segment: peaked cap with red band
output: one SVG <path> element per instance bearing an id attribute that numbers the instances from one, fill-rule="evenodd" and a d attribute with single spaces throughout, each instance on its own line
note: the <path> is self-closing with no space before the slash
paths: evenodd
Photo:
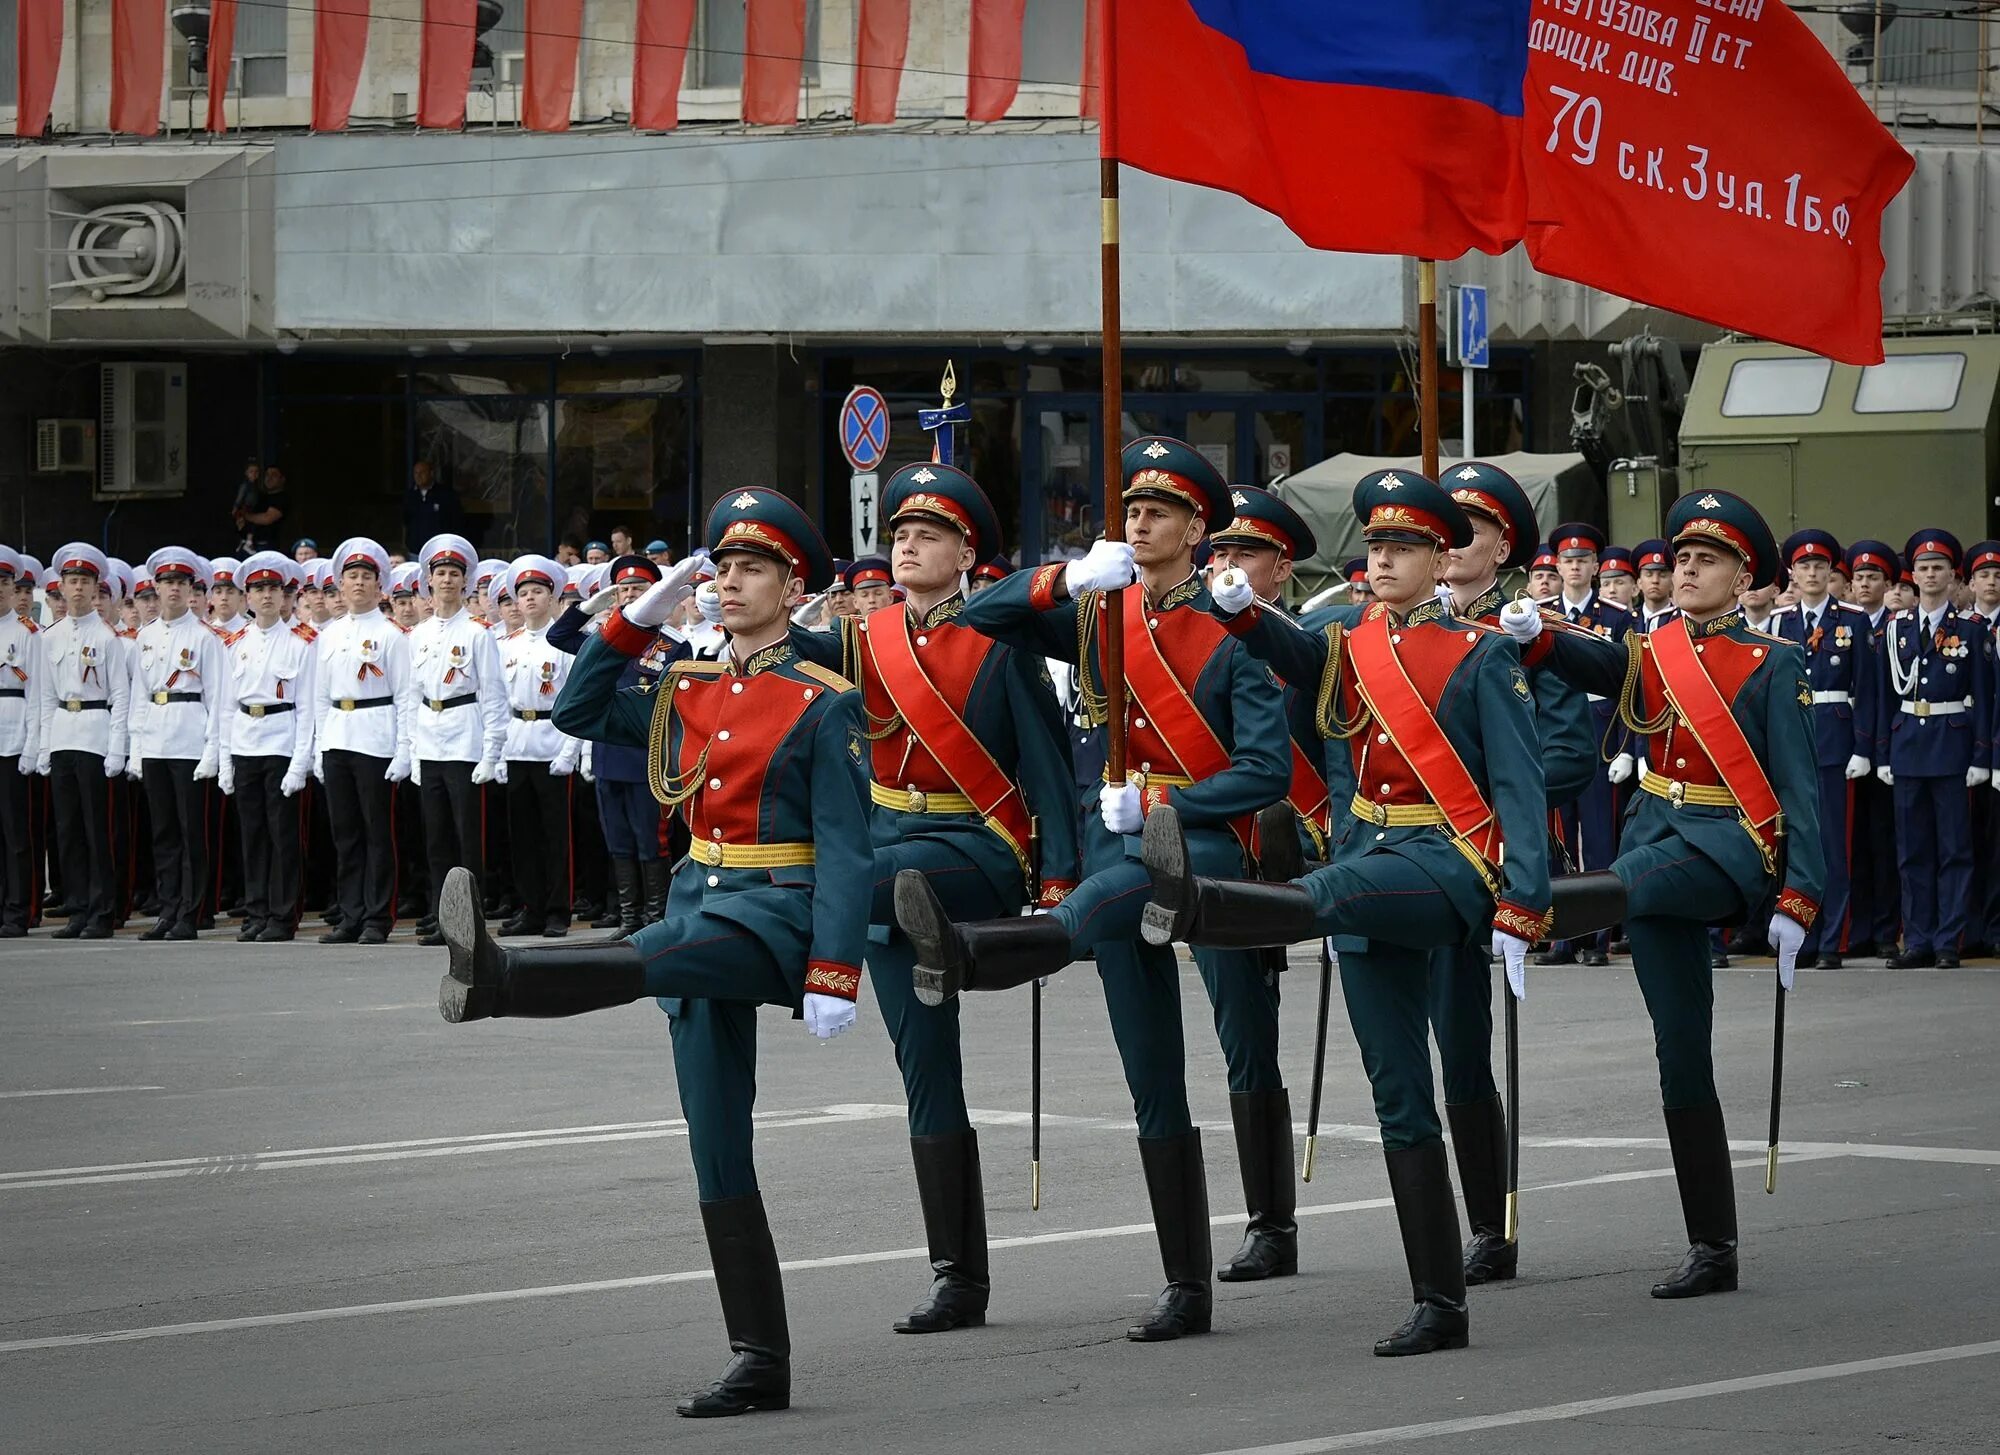
<path id="1" fill-rule="evenodd" d="M 893 575 L 888 561 L 884 558 L 870 556 L 851 562 L 842 573 L 842 578 L 848 590 L 858 590 L 865 587 L 893 585 Z"/>
<path id="2" fill-rule="evenodd" d="M 80 541 L 66 544 L 55 553 L 48 568 L 50 575 L 58 576 L 71 571 L 88 573 L 101 582 L 105 579 L 109 569 L 107 556 L 96 547 Z"/>
<path id="3" fill-rule="evenodd" d="M 609 565 L 607 584 L 616 585 L 632 581 L 641 581 L 649 584 L 656 583 L 662 578 L 663 573 L 659 565 L 644 555 L 628 554 L 619 557 Z"/>
<path id="4" fill-rule="evenodd" d="M 237 577 L 241 564 L 236 558 L 224 557 L 216 557 L 209 561 L 211 587 L 237 585 Z"/>
<path id="5" fill-rule="evenodd" d="M 1607 543 L 1604 533 L 1597 527 L 1587 522 L 1573 521 L 1559 524 L 1551 536 L 1550 545 L 1558 556 L 1587 555 L 1601 556 Z"/>
<path id="6" fill-rule="evenodd" d="M 977 558 L 990 558 L 1002 549 L 999 516 L 981 487 L 968 474 L 948 464 L 920 463 L 903 467 L 892 476 L 884 492 L 882 503 L 883 517 L 891 528 L 904 519 L 919 518 L 941 522 L 965 535 Z"/>
<path id="7" fill-rule="evenodd" d="M 1486 461 L 1468 460 L 1445 471 L 1444 484 L 1461 507 L 1470 514 L 1483 516 L 1497 523 L 1508 534 L 1510 549 L 1500 564 L 1502 569 L 1517 569 L 1529 564 L 1538 549 L 1538 525 L 1532 505 L 1522 487 L 1509 473 Z"/>
<path id="8" fill-rule="evenodd" d="M 1667 533 L 1677 551 L 1684 544 L 1699 543 L 1721 546 L 1742 558 L 1753 589 L 1760 589 L 1776 581 L 1780 560 L 1775 539 L 1760 512 L 1739 496 L 1719 489 L 1679 496 L 1668 512 Z"/>
<path id="9" fill-rule="evenodd" d="M 1900 557 L 1892 546 L 1877 540 L 1868 539 L 1853 542 L 1847 550 L 1847 563 L 1850 573 L 1866 570 L 1878 571 L 1891 581 L 1899 579 L 1902 570 Z"/>
<path id="10" fill-rule="evenodd" d="M 1229 522 L 1234 508 L 1229 486 L 1211 462 L 1190 444 L 1167 436 L 1147 436 L 1128 443 L 1121 452 L 1125 499 L 1159 499 L 1191 509 L 1214 531 Z"/>
<path id="11" fill-rule="evenodd" d="M 1472 543 L 1472 527 L 1463 507 L 1441 486 L 1413 470 L 1382 470 L 1365 475 L 1354 487 L 1353 508 L 1367 541 L 1396 541 L 1440 547 L 1462 547 Z"/>
<path id="12" fill-rule="evenodd" d="M 288 556 L 276 551 L 257 551 L 243 560 L 239 574 L 239 583 L 246 591 L 251 587 L 274 584 L 284 587 L 293 585 L 304 570 Z"/>
<path id="13" fill-rule="evenodd" d="M 774 490 L 752 486 L 723 499 L 713 508 L 707 524 L 706 541 L 711 556 L 718 557 L 726 551 L 751 551 L 786 564 L 808 592 L 822 589 L 831 576 L 831 555 L 819 530 L 794 501 Z"/>
<path id="14" fill-rule="evenodd" d="M 1651 538 L 1639 543 L 1634 549 L 1634 562 L 1639 571 L 1654 570 L 1672 570 L 1674 563 L 1672 550 L 1665 539 Z"/>
<path id="15" fill-rule="evenodd" d="M 1950 532 L 1937 529 L 1925 529 L 1911 536 L 1902 555 L 1908 569 L 1913 570 L 1923 555 L 1941 555 L 1947 558 L 1956 573 L 1964 557 L 1963 549 L 1958 539 Z"/>
<path id="16" fill-rule="evenodd" d="M 1984 540 L 1971 547 L 1967 554 L 1965 568 L 1965 573 L 1968 579 L 1981 568 L 2000 567 L 2000 541 Z"/>
<path id="17" fill-rule="evenodd" d="M 1607 574 L 1631 576 L 1636 574 L 1636 562 L 1632 551 L 1622 546 L 1607 546 L 1599 559 L 1599 575 Z"/>
<path id="18" fill-rule="evenodd" d="M 1787 568 L 1805 559 L 1819 559 L 1836 566 L 1843 558 L 1840 543 L 1828 532 L 1813 528 L 1797 530 L 1785 539 L 1780 550 Z"/>
<path id="19" fill-rule="evenodd" d="M 440 566 L 454 566 L 467 576 L 469 585 L 479 559 L 471 543 L 462 536 L 450 533 L 437 534 L 425 542 L 418 554 L 418 561 L 427 579 L 432 570 Z"/>
<path id="20" fill-rule="evenodd" d="M 567 570 L 561 563 L 547 556 L 531 553 L 515 558 L 505 573 L 506 594 L 517 599 L 520 588 L 525 585 L 538 584 L 546 587 L 553 594 L 559 594 L 567 579 Z"/>
<path id="21" fill-rule="evenodd" d="M 332 575 L 337 580 L 349 567 L 366 567 L 375 571 L 379 582 L 386 587 L 390 568 L 387 552 L 380 544 L 370 538 L 356 537 L 342 541 L 330 559 Z"/>
<path id="22" fill-rule="evenodd" d="M 974 579 L 996 582 L 1004 579 L 1013 573 L 1015 567 L 1003 556 L 996 556 L 977 565 L 971 574 Z"/>
<path id="23" fill-rule="evenodd" d="M 1269 491 L 1249 485 L 1232 486 L 1230 498 L 1235 513 L 1225 526 L 1210 533 L 1209 540 L 1216 544 L 1275 548 L 1287 559 L 1300 562 L 1317 554 L 1317 541 L 1308 523 L 1294 508 Z"/>
<path id="24" fill-rule="evenodd" d="M 166 546 L 152 552 L 144 562 L 146 573 L 154 583 L 176 575 L 207 587 L 211 578 L 211 563 L 185 547 Z"/>

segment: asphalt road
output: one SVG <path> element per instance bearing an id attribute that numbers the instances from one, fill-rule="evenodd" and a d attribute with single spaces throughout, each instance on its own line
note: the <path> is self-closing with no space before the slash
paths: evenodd
<path id="1" fill-rule="evenodd" d="M 8 1451 L 509 1451 L 809 1447 L 818 1455 L 1057 1450 L 1178 1455 L 1376 1448 L 1501 1452 L 1873 1450 L 1897 1440 L 1928 1450 L 1994 1449 L 2000 1141 L 2000 973 L 1808 972 L 1792 1002 L 1785 1160 L 1777 1197 L 1761 1191 L 1772 1003 L 1768 968 L 1717 976 L 1719 1075 L 1736 1143 L 1744 1244 L 1741 1293 L 1667 1305 L 1645 1295 L 1685 1246 L 1657 1105 L 1649 1029 L 1626 969 L 1533 971 L 1524 1031 L 1523 1278 L 1472 1293 L 1473 1347 L 1411 1361 L 1374 1360 L 1369 1344 L 1402 1318 L 1408 1290 L 1358 1056 L 1336 1005 L 1318 1171 L 1301 1193 L 1301 1276 L 1261 1285 L 1219 1285 L 1214 1336 L 1150 1347 L 1121 1337 L 1160 1283 L 1129 1112 L 1094 975 L 1076 966 L 1047 991 L 1045 1203 L 1028 1211 L 1028 1009 L 1023 996 L 975 997 L 966 1008 L 969 1090 L 985 1153 L 995 1292 L 988 1328 L 913 1339 L 889 1331 L 928 1282 L 896 1074 L 870 998 L 858 1031 L 824 1046 L 773 1010 L 763 1018 L 759 1166 L 787 1279 L 795 1350 L 794 1410 L 700 1425 L 674 1418 L 672 1398 L 707 1384 L 727 1358 L 675 1098 L 664 1018 L 649 1004 L 566 1022 L 441 1023 L 433 1005 L 442 952 L 288 946 L 63 944 L 37 937 L 0 946 L 0 1436 Z M 1241 1210 L 1220 1059 L 1191 966 L 1184 979 L 1193 1101 L 1205 1127 L 1217 1257 L 1234 1250 Z M 1287 980 L 1286 1064 L 1303 1132 L 1316 974 L 1303 960 Z"/>

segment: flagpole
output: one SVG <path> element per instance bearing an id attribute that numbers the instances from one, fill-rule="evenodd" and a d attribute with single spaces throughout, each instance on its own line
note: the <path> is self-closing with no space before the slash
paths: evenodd
<path id="1" fill-rule="evenodd" d="M 1123 541 L 1122 459 L 1122 353 L 1120 264 L 1119 171 L 1117 156 L 1117 68 L 1115 54 L 1117 0 L 1104 0 L 1100 8 L 1099 66 L 1100 108 L 1101 313 L 1102 355 L 1101 438 L 1105 540 Z M 1126 776 L 1126 688 L 1123 669 L 1124 591 L 1108 592 L 1100 636 L 1107 718 L 1107 782 L 1123 783 Z"/>
<path id="2" fill-rule="evenodd" d="M 1423 475 L 1435 482 L 1439 477 L 1440 425 L 1437 314 L 1436 304 L 1437 274 L 1435 260 L 1421 258 L 1418 263 L 1419 347 L 1419 394 Z"/>

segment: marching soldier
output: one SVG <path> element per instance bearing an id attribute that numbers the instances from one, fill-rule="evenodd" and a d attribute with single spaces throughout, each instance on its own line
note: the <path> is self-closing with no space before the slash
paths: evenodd
<path id="1" fill-rule="evenodd" d="M 1101 784 L 1097 824 L 1085 822 L 1084 883 L 1048 914 L 954 923 L 927 878 L 908 872 L 898 878 L 896 913 L 916 952 L 918 998 L 934 1004 L 962 990 L 1003 990 L 1055 972 L 1093 947 L 1138 1124 L 1139 1146 L 1168 1286 L 1127 1338 L 1144 1343 L 1208 1332 L 1212 1319 L 1210 1230 L 1201 1141 L 1188 1110 L 1177 962 L 1170 951 L 1139 942 L 1145 875 L 1134 843 L 1147 813 L 1169 802 L 1185 810 L 1197 856 L 1213 873 L 1244 873 L 1252 816 L 1290 791 L 1290 755 L 1282 694 L 1270 674 L 1224 634 L 1205 611 L 1210 598 L 1193 565 L 1193 549 L 1208 528 L 1227 522 L 1234 508 L 1227 485 L 1192 445 L 1149 436 L 1124 447 L 1126 541 L 1095 543 L 1085 558 L 1014 575 L 965 604 L 959 623 L 1023 650 L 1077 663 L 1080 696 L 1095 720 L 1104 717 L 1103 676 L 1107 593 L 1141 583 L 1124 610 L 1124 672 L 1128 695 L 1129 781 Z M 1204 979 L 1229 1045 L 1224 1054 L 1273 1057 L 1264 1086 L 1276 1086 L 1273 996 L 1256 973 L 1228 973 L 1203 965 Z"/>
<path id="2" fill-rule="evenodd" d="M 914 993 L 914 949 L 896 927 L 892 901 L 899 871 L 920 874 L 952 913 L 971 920 L 1018 913 L 1024 903 L 1053 909 L 1079 881 L 1076 802 L 1060 717 L 1041 661 L 964 626 L 962 584 L 974 562 L 1000 544 L 1000 521 L 978 483 L 949 464 L 906 465 L 889 480 L 880 504 L 891 542 L 892 574 L 909 595 L 903 605 L 838 620 L 838 635 L 793 634 L 802 650 L 840 656 L 843 676 L 860 686 L 866 715 L 874 884 L 867 966 L 906 1087 L 909 1132 L 933 1275 L 930 1293 L 894 1328 L 901 1333 L 935 1333 L 984 1323 L 990 1287 L 979 1148 L 964 1100 L 957 1000 L 925 1005 Z"/>
<path id="3" fill-rule="evenodd" d="M 1652 1287 L 1654 1298 L 1685 1298 L 1738 1288 L 1737 1223 L 1729 1144 L 1712 1071 L 1713 992 L 1706 923 L 1748 914 L 1775 882 L 1775 910 L 1768 926 L 1782 985 L 1790 988 L 1800 948 L 1819 914 L 1823 876 L 1810 685 L 1800 648 L 1746 628 L 1738 596 L 1769 587 L 1779 573 L 1779 551 L 1764 520 L 1747 502 L 1723 491 L 1680 496 L 1669 511 L 1667 527 L 1676 555 L 1676 618 L 1625 647 L 1583 628 L 1560 629 L 1551 616 L 1548 665 L 1578 685 L 1609 697 L 1651 765 L 1628 823 L 1623 850 L 1611 867 L 1626 891 L 1625 923 L 1633 945 L 1635 970 L 1654 1028 L 1665 1119 L 1690 1247 L 1676 1274 Z M 1524 604 L 1502 612 L 1502 626 L 1526 647 L 1545 629 L 1543 615 Z"/>
<path id="4" fill-rule="evenodd" d="M 1179 814 L 1156 812 L 1147 823 L 1144 852 L 1155 900 L 1146 913 L 1147 940 L 1235 946 L 1286 944 L 1320 935 L 1337 936 L 1342 987 L 1372 1086 L 1411 1280 L 1413 1308 L 1400 1328 L 1374 1346 L 1380 1356 L 1413 1355 L 1466 1346 L 1465 1267 L 1428 1050 L 1433 952 L 1489 939 L 1517 985 L 1528 948 L 1548 927 L 1546 791 L 1529 687 L 1517 654 L 1498 632 L 1466 628 L 1435 594 L 1450 551 L 1474 547 L 1473 529 L 1462 505 L 1422 475 L 1380 470 L 1359 481 L 1352 500 L 1367 543 L 1375 602 L 1310 633 L 1279 626 L 1232 582 L 1211 609 L 1236 640 L 1315 702 L 1329 758 L 1328 778 L 1351 789 L 1347 815 L 1334 835 L 1331 863 L 1290 884 L 1262 884 L 1207 876 L 1191 861 Z"/>
<path id="5" fill-rule="evenodd" d="M 1881 708 L 1875 698 L 1883 675 L 1873 653 L 1866 612 L 1832 598 L 1833 564 L 1841 558 L 1840 544 L 1825 531 L 1806 529 L 1789 536 L 1781 549 L 1799 598 L 1795 605 L 1775 613 L 1775 634 L 1803 648 L 1814 722 L 1821 839 L 1826 878 L 1820 911 L 1804 942 L 1800 958 L 1825 969 L 1842 968 L 1849 914 L 1849 845 L 1851 841 L 1853 784 L 1869 778 L 1878 750 L 1875 734 Z"/>
<path id="6" fill-rule="evenodd" d="M 510 720 L 507 692 L 495 639 L 469 609 L 465 587 L 478 559 L 465 538 L 447 533 L 425 541 L 416 564 L 433 601 L 433 613 L 410 630 L 409 646 L 416 701 L 410 734 L 432 896 L 418 943 L 439 946 L 445 942 L 436 926 L 437 898 L 449 869 L 464 865 L 483 886 L 485 870 L 481 792 L 485 784 L 504 780 L 504 751 Z"/>
<path id="7" fill-rule="evenodd" d="M 30 711 L 30 698 L 41 672 L 38 627 L 19 610 L 18 602 L 27 594 L 22 585 L 22 560 L 13 550 L 0 545 L 0 938 L 22 938 L 37 915 L 39 889 L 36 854 L 40 846 L 33 825 L 31 800 L 42 726 L 41 716 Z"/>
<path id="8" fill-rule="evenodd" d="M 134 670 L 130 758 L 140 764 L 152 835 L 153 864 L 160 903 L 156 923 L 141 938 L 194 940 L 209 879 L 209 822 L 202 784 L 218 776 L 228 671 L 223 638 L 191 611 L 191 585 L 208 574 L 211 564 L 181 547 L 164 547 L 146 561 L 159 598 L 160 618 L 140 632 Z"/>
<path id="9" fill-rule="evenodd" d="M 229 685 L 223 710 L 221 788 L 234 799 L 245 868 L 244 922 L 236 939 L 277 944 L 294 939 L 299 915 L 303 801 L 299 797 L 308 780 L 314 748 L 309 713 L 317 701 L 315 632 L 303 622 L 286 623 L 282 615 L 287 585 L 304 578 L 303 568 L 277 551 L 260 551 L 243 560 L 239 574 L 250 611 L 249 623 L 228 641 Z"/>
<path id="10" fill-rule="evenodd" d="M 84 542 L 72 542 L 56 552 L 49 569 L 60 585 L 64 613 L 40 636 L 42 669 L 32 712 L 44 723 L 36 771 L 49 780 L 55 846 L 61 855 L 64 887 L 73 912 L 57 938 L 110 939 L 118 905 L 119 870 L 113 858 L 110 825 L 111 785 L 126 769 L 130 681 L 121 643 L 96 612 L 99 583 L 109 575 L 109 564 L 102 552 Z"/>
<path id="11" fill-rule="evenodd" d="M 1853 603 L 1867 615 L 1870 656 L 1874 664 L 1876 717 L 1868 726 L 1876 745 L 1876 772 L 1854 783 L 1853 842 L 1865 850 L 1851 862 L 1850 954 L 1863 955 L 1894 953 L 1900 934 L 1900 884 L 1897 867 L 1893 790 L 1879 777 L 1888 752 L 1890 718 L 1897 710 L 1888 687 L 1886 642 L 1894 613 L 1885 602 L 1888 589 L 1902 574 L 1901 560 L 1894 548 L 1876 539 L 1851 542 L 1847 552 Z"/>
<path id="12" fill-rule="evenodd" d="M 1900 952 L 1887 958 L 1889 968 L 1957 967 L 1973 879 L 1967 790 L 1983 787 L 1990 780 L 1991 645 L 1979 614 L 1954 610 L 1949 599 L 1963 551 L 1955 537 L 1943 530 L 1923 530 L 1910 538 L 1904 555 L 1914 579 L 1918 602 L 1891 622 L 1885 646 L 1890 697 L 1885 762 L 1876 768 L 1880 780 L 1892 787 L 1901 885 L 1903 944 Z"/>
<path id="13" fill-rule="evenodd" d="M 751 1156 L 757 1008 L 774 1004 L 802 1014 L 812 1035 L 830 1038 L 853 1024 L 866 938 L 872 859 L 860 775 L 863 729 L 860 696 L 841 677 L 799 657 L 789 636 L 789 610 L 799 589 L 823 584 L 831 566 L 825 545 L 802 510 L 771 490 L 744 490 L 713 510 L 707 528 L 731 642 L 724 662 L 676 661 L 655 692 L 615 689 L 629 659 L 651 651 L 660 628 L 688 589 L 698 563 L 684 561 L 586 640 L 557 706 L 557 727 L 572 736 L 649 747 L 654 794 L 688 820 L 694 848 L 676 873 L 666 918 L 621 941 L 504 950 L 487 934 L 469 875 L 453 872 L 439 914 L 452 951 L 439 1002 L 445 1020 L 573 1015 L 656 995 L 669 1016 L 677 1078 L 717 1288 L 734 1357 L 719 1382 L 676 1408 L 685 1417 L 715 1417 L 789 1406 L 790 1344 L 778 1260 Z"/>
<path id="14" fill-rule="evenodd" d="M 380 585 L 390 569 L 385 550 L 370 538 L 344 540 L 329 560 L 347 611 L 318 631 L 315 694 L 315 774 L 325 786 L 330 830 L 335 851 L 339 922 L 319 939 L 322 944 L 385 945 L 394 921 L 393 789 L 410 774 L 410 736 L 415 696 L 405 636 L 380 610 Z"/>
<path id="15" fill-rule="evenodd" d="M 511 714 L 504 747 L 508 831 L 513 850 L 514 883 L 523 901 L 518 915 L 501 926 L 501 935 L 539 934 L 552 939 L 567 935 L 570 927 L 572 895 L 571 779 L 582 747 L 581 741 L 557 729 L 553 711 L 573 658 L 547 642 L 547 631 L 564 572 L 560 563 L 540 555 L 517 557 L 507 575 L 507 591 L 522 611 L 523 625 L 499 641 L 500 666 Z"/>

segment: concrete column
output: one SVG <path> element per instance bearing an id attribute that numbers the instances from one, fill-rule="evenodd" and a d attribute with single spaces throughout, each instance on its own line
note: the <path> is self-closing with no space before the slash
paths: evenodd
<path id="1" fill-rule="evenodd" d="M 714 503 L 729 493 L 751 485 L 777 489 L 801 502 L 815 519 L 820 517 L 813 440 L 813 421 L 818 399 L 804 387 L 814 364 L 808 355 L 795 359 L 790 347 L 761 344 L 711 344 L 704 349 L 700 386 L 700 475 L 703 520 Z"/>

